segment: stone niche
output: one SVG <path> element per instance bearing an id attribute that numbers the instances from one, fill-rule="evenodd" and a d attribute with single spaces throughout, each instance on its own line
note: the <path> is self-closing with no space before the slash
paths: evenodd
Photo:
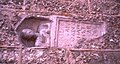
<path id="1" fill-rule="evenodd" d="M 41 44 L 43 44 L 47 45 L 51 47 L 67 48 L 73 48 L 80 39 L 85 38 L 87 40 L 89 40 L 101 37 L 102 36 L 106 33 L 106 23 L 102 22 L 96 23 L 92 23 L 88 22 L 80 21 L 75 20 L 69 17 L 54 15 L 50 15 L 52 16 L 44 17 L 45 16 L 34 17 L 32 16 L 23 18 L 23 20 L 16 26 L 16 30 L 19 36 L 19 39 L 21 43 L 23 43 L 24 46 L 36 46 L 36 40 L 37 42 L 37 44 L 40 44 L 40 46 L 45 46 Z M 22 30 L 24 32 L 23 28 L 24 29 L 30 29 L 35 33 L 35 36 L 31 39 L 33 39 L 33 41 L 29 41 L 29 39 L 31 40 L 30 38 L 22 39 L 20 38 L 22 37 L 21 34 Z M 39 34 L 40 32 L 38 31 L 42 31 L 42 28 L 39 28 L 40 26 L 45 25 L 47 24 L 48 26 L 49 32 L 48 36 L 41 37 L 41 36 L 39 38 Z M 44 39 L 44 37 L 48 37 L 47 38 L 44 43 L 41 43 L 41 39 L 42 38 Z M 26 32 L 29 33 L 29 32 L 30 31 Z M 40 39 L 40 40 L 38 40 L 36 39 Z M 36 35 L 37 34 L 37 37 Z M 28 36 L 29 38 L 29 35 Z"/>
<path id="2" fill-rule="evenodd" d="M 49 18 L 41 16 L 37 17 L 39 16 L 27 16 L 25 17 L 17 24 L 15 29 L 19 37 L 19 41 L 24 45 L 22 46 L 28 47 L 32 47 L 36 46 L 35 43 L 36 45 L 36 41 L 37 41 L 37 46 L 42 46 L 48 45 L 49 47 L 49 42 L 46 43 L 45 41 L 41 43 L 42 42 L 38 42 L 39 41 L 43 41 L 41 40 L 42 38 L 43 37 L 44 39 L 45 40 L 46 35 L 45 37 L 43 36 L 41 37 L 39 37 L 40 33 L 40 29 L 41 30 L 45 31 L 42 29 L 46 28 L 50 29 L 50 24 L 51 20 L 50 22 Z M 48 35 L 47 37 L 49 37 Z M 39 40 L 37 39 L 41 39 Z M 39 43 L 39 45 L 38 44 Z"/>

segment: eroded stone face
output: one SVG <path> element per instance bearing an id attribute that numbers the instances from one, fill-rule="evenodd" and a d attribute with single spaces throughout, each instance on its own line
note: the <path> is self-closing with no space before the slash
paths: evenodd
<path id="1" fill-rule="evenodd" d="M 40 20 L 33 19 L 28 22 L 24 21 L 22 24 L 24 25 L 19 26 L 19 30 L 18 32 L 24 29 L 26 29 L 31 28 L 37 37 L 34 41 L 33 44 L 36 46 L 44 46 L 41 44 L 45 44 L 45 45 L 49 44 L 50 47 L 56 47 L 54 46 L 65 48 L 63 47 L 67 48 L 71 47 L 73 48 L 80 40 L 80 43 L 82 39 L 89 40 L 101 37 L 102 36 L 106 33 L 106 24 L 102 22 L 98 23 L 92 23 L 77 21 L 77 22 L 72 20 L 72 19 L 66 17 L 60 16 L 56 16 L 57 15 L 53 16 L 49 16 L 52 18 L 49 18 L 52 22 Z M 26 28 L 26 24 L 29 24 L 29 26 L 27 27 Z M 34 22 L 32 21 L 35 21 L 37 22 L 36 23 Z M 27 40 L 26 43 L 28 42 Z M 24 43 L 23 41 L 22 43 Z"/>
<path id="2" fill-rule="evenodd" d="M 98 23 L 94 24 L 90 23 L 74 22 L 73 20 L 73 22 L 67 21 L 60 21 L 58 35 L 58 47 L 64 47 L 69 48 L 70 46 L 70 48 L 75 46 L 76 44 L 79 40 L 85 38 L 83 39 L 89 40 L 100 37 L 100 36 L 104 35 L 106 31 L 105 30 L 105 24 L 103 23 Z"/>
<path id="3" fill-rule="evenodd" d="M 47 44 L 51 43 L 49 42 L 50 40 L 49 39 L 50 35 L 49 37 L 50 33 L 50 20 L 46 19 L 48 18 L 33 17 L 26 17 L 25 19 L 20 22 L 17 26 L 16 30 L 19 36 L 19 40 L 23 45 L 23 46 L 27 47 L 40 46 L 47 46 L 45 45 L 50 46 Z"/>

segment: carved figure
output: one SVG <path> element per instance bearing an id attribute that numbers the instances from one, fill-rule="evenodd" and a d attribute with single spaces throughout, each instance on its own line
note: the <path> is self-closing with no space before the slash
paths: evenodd
<path id="1" fill-rule="evenodd" d="M 46 44 L 47 43 L 48 45 L 49 41 L 49 39 L 50 35 L 49 37 L 50 33 L 49 24 L 43 24 L 39 26 L 38 31 L 39 33 L 35 43 L 35 46 L 41 46 L 41 44 Z"/>
<path id="2" fill-rule="evenodd" d="M 24 29 L 21 31 L 20 38 L 24 46 L 29 46 L 27 47 L 34 46 L 35 46 L 35 42 L 37 38 L 37 34 L 30 29 Z"/>

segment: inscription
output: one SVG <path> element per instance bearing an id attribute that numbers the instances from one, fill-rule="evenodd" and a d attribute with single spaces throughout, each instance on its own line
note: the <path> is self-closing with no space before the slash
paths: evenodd
<path id="1" fill-rule="evenodd" d="M 89 39 L 91 39 L 96 38 L 100 36 L 100 27 L 102 26 L 98 25 L 88 24 L 77 22 L 79 23 L 74 22 L 70 22 L 66 21 L 68 22 L 64 21 L 60 21 L 58 35 L 58 46 L 61 47 L 72 47 L 76 44 L 74 43 L 78 43 L 76 42 L 82 38 Z"/>

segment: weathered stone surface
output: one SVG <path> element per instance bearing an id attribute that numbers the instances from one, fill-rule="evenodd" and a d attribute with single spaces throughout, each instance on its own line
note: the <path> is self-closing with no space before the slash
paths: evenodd
<path id="1" fill-rule="evenodd" d="M 75 20 L 84 21 L 84 22 L 88 21 L 91 23 L 101 22 L 105 22 L 107 25 L 107 33 L 101 37 L 100 38 L 96 38 L 88 41 L 85 40 L 87 39 L 75 40 L 73 41 L 78 41 L 75 47 L 76 48 L 80 48 L 85 49 L 83 48 L 92 49 L 119 49 L 120 47 L 120 20 L 119 16 L 120 10 L 120 1 L 118 0 L 48 0 L 50 1 L 42 0 L 0 0 L 0 46 L 4 45 L 15 46 L 19 46 L 21 45 L 19 41 L 18 40 L 18 36 L 16 36 L 16 32 L 14 30 L 16 24 L 24 17 L 28 15 L 37 15 L 37 14 L 45 16 L 53 15 L 57 15 L 68 16 L 74 18 Z M 56 50 L 52 49 L 51 51 L 48 50 L 44 52 L 41 52 L 39 49 L 38 51 L 34 49 L 31 51 L 26 52 L 25 48 L 22 53 L 23 58 L 22 61 L 23 64 L 30 63 L 36 63 L 41 64 L 39 63 L 46 64 L 58 64 L 56 63 L 63 64 L 69 64 L 67 63 L 74 64 L 97 64 L 95 63 L 102 64 L 120 64 L 119 56 L 119 52 L 103 52 L 99 53 L 95 52 L 94 53 L 90 52 L 82 53 L 73 53 L 73 56 L 66 53 L 64 49 L 62 50 Z M 8 63 L 17 64 L 18 62 L 18 52 L 11 50 L 5 48 L 4 51 L 1 47 L 0 49 L 0 63 L 3 64 L 10 64 Z M 53 30 L 52 35 L 56 36 L 55 32 L 56 26 L 52 26 Z M 52 44 L 50 45 L 54 46 L 55 45 L 54 42 L 56 42 L 55 38 L 51 38 L 52 40 Z M 71 28 L 70 30 L 66 29 L 71 32 Z M 73 32 L 76 28 L 76 26 L 74 30 L 73 28 Z M 75 23 L 71 23 L 69 24 L 73 24 Z M 61 26 L 61 30 L 63 30 L 62 28 Z M 52 18 L 55 20 L 57 19 Z M 60 40 L 62 39 L 57 38 Z M 66 38 L 69 39 L 70 41 L 70 38 Z M 73 27 L 75 27 L 74 26 L 70 26 Z M 71 33 L 74 34 L 74 32 Z"/>
<path id="2" fill-rule="evenodd" d="M 89 40 L 101 37 L 102 36 L 105 34 L 106 34 L 107 30 L 106 32 L 106 27 L 107 27 L 105 23 L 94 23 L 96 24 L 89 23 L 79 22 L 81 21 L 77 22 L 73 21 L 74 22 L 68 21 L 66 21 L 62 20 L 64 21 L 59 21 L 60 25 L 59 23 L 58 39 L 58 47 L 67 47 L 65 48 L 73 47 L 77 44 L 75 43 L 81 43 L 79 41 L 84 38 L 84 39 Z"/>

